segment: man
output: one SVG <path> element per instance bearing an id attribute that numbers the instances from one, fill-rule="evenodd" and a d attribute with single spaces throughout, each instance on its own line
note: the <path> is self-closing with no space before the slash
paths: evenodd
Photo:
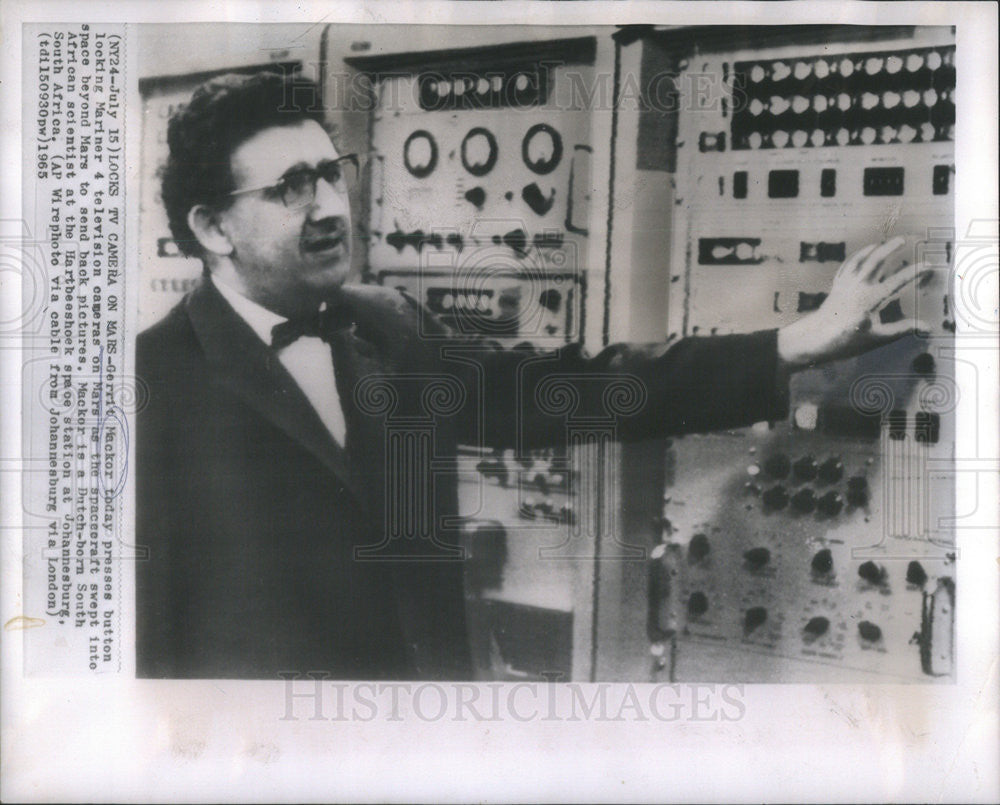
<path id="1" fill-rule="evenodd" d="M 149 553 L 137 563 L 137 651 L 140 676 L 275 678 L 282 672 L 323 671 L 340 678 L 468 678 L 461 563 L 454 560 L 455 535 L 444 527 L 457 510 L 455 477 L 447 472 L 458 442 L 522 448 L 559 442 L 566 423 L 535 398 L 544 379 L 562 377 L 576 390 L 580 412 L 607 403 L 603 392 L 614 378 L 627 377 L 643 399 L 618 418 L 619 434 L 628 439 L 745 425 L 787 414 L 787 373 L 800 367 L 864 351 L 904 334 L 909 322 L 882 325 L 871 314 L 916 277 L 883 269 L 902 241 L 869 247 L 845 261 L 822 308 L 780 331 L 684 340 L 670 347 L 614 345 L 591 358 L 575 346 L 545 355 L 503 350 L 487 342 L 455 338 L 413 300 L 389 289 L 349 284 L 351 216 L 344 179 L 350 160 L 339 154 L 324 130 L 322 116 L 290 103 L 297 95 L 280 76 L 264 73 L 249 77 L 228 76 L 205 83 L 170 123 L 162 193 L 174 237 L 183 253 L 200 257 L 206 269 L 201 284 L 137 341 L 138 375 L 149 385 L 149 405 L 138 415 L 137 540 Z M 386 460 L 390 426 L 400 421 L 430 426 L 435 468 Z M 385 540 L 410 515 L 428 524 L 417 539 Z"/>

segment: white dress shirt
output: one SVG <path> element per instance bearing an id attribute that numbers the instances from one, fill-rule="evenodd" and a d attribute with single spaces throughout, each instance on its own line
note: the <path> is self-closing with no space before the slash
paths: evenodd
<path id="1" fill-rule="evenodd" d="M 346 425 L 340 398 L 337 390 L 330 346 L 319 337 L 303 336 L 285 348 L 276 351 L 278 358 L 303 392 L 337 443 L 342 447 L 345 443 Z M 267 346 L 271 345 L 271 329 L 287 319 L 266 309 L 244 296 L 232 286 L 214 276 L 212 280 L 219 291 L 236 312 L 254 331 Z"/>

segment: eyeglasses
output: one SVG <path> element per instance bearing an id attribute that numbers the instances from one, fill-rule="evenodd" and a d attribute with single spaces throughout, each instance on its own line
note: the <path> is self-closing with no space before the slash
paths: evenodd
<path id="1" fill-rule="evenodd" d="M 275 183 L 240 189 L 227 194 L 232 197 L 258 191 L 264 191 L 265 195 L 275 198 L 280 198 L 285 206 L 293 209 L 311 205 L 315 199 L 317 182 L 320 177 L 340 193 L 347 193 L 356 181 L 359 169 L 358 155 L 353 153 L 344 155 L 332 160 L 323 160 L 314 167 L 295 168 L 287 172 Z"/>

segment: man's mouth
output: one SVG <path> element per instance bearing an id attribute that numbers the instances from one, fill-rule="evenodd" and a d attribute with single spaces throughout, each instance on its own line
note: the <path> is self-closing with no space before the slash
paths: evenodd
<path id="1" fill-rule="evenodd" d="M 345 236 L 342 234 L 330 234 L 326 235 L 317 235 L 302 239 L 302 251 L 308 254 L 319 254 L 334 250 L 345 245 Z"/>

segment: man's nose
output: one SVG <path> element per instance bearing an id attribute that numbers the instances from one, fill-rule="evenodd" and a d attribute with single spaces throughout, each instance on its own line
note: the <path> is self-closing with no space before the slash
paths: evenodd
<path id="1" fill-rule="evenodd" d="M 320 220 L 330 217 L 347 217 L 350 212 L 349 198 L 347 190 L 332 184 L 322 177 L 317 177 L 315 194 L 315 198 L 311 208 L 310 214 L 313 219 Z"/>

